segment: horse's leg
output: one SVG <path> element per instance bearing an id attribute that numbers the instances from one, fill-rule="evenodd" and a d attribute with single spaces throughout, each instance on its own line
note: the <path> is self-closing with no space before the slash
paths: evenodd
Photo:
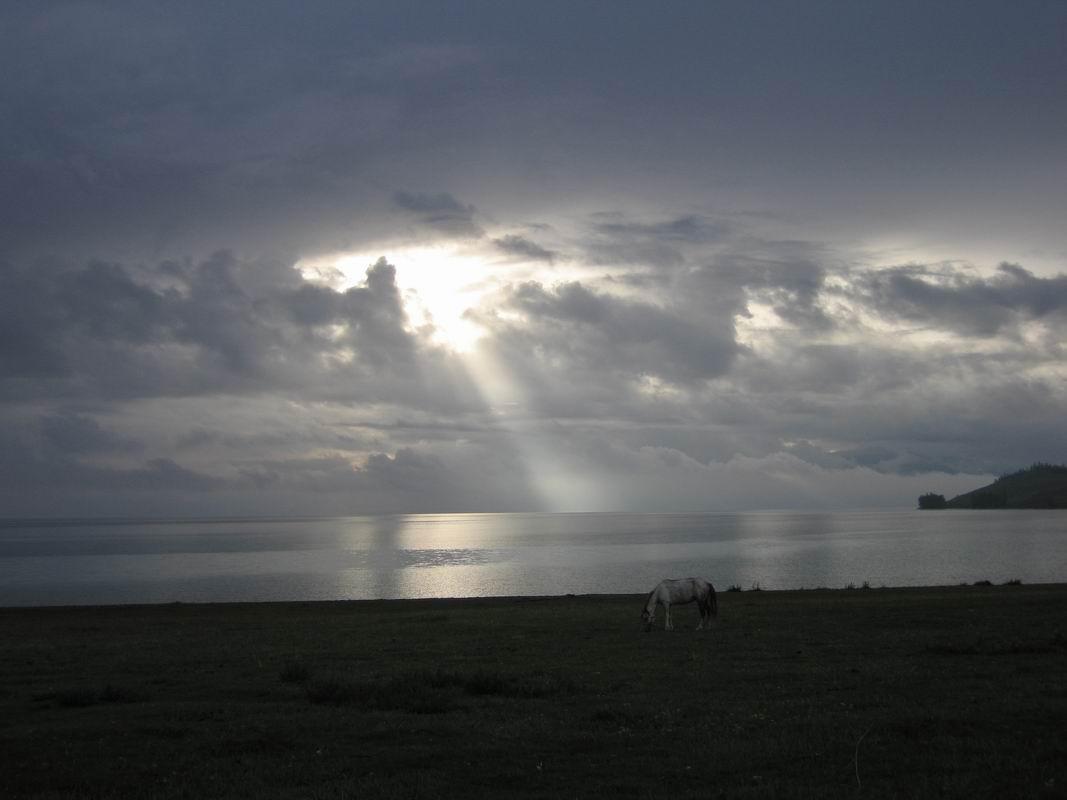
<path id="1" fill-rule="evenodd" d="M 671 607 L 669 603 L 665 603 L 665 630 L 669 631 L 673 631 L 673 624 L 671 614 Z"/>

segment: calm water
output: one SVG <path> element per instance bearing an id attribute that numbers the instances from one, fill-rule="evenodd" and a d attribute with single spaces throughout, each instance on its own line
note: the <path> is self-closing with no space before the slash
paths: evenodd
<path id="1" fill-rule="evenodd" d="M 1067 511 L 941 511 L 919 512 L 647 514 L 489 514 L 388 516 L 295 520 L 126 521 L 0 522 L 0 605 L 91 604 L 220 601 L 304 600 L 642 592 L 664 576 L 705 575 L 721 590 L 733 584 L 774 589 L 862 584 L 898 586 L 1020 579 L 1027 582 L 1067 582 Z"/>

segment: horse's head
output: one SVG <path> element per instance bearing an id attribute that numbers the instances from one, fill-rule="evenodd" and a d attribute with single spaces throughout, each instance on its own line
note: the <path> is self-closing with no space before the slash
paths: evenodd
<path id="1" fill-rule="evenodd" d="M 652 615 L 647 608 L 642 610 L 641 617 L 646 632 L 651 630 L 652 626 L 653 619 Z"/>

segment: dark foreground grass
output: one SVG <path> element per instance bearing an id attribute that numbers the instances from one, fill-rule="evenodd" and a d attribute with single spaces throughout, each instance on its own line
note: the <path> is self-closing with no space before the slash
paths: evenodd
<path id="1" fill-rule="evenodd" d="M 711 633 L 695 632 L 696 610 L 676 609 L 676 632 L 641 632 L 639 597 L 30 609 L 0 609 L 0 796 L 41 798 L 400 797 L 1018 797 L 1065 796 L 1067 778 L 1067 586 L 1012 586 L 896 590 L 721 593 L 719 622 Z"/>

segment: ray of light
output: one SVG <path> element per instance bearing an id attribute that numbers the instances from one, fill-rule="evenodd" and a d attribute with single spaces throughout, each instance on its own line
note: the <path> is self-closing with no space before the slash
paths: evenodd
<path id="1" fill-rule="evenodd" d="M 532 486 L 542 499 L 546 511 L 558 512 L 577 511 L 606 511 L 616 509 L 608 490 L 598 476 L 581 467 L 581 458 L 569 453 L 566 433 L 553 420 L 544 420 L 531 408 L 524 389 L 507 365 L 487 348 L 481 348 L 466 358 L 470 374 L 488 404 L 496 425 L 507 433 L 524 461 Z"/>
<path id="2" fill-rule="evenodd" d="M 396 282 L 400 289 L 411 328 L 429 330 L 432 342 L 456 352 L 485 401 L 495 427 L 506 435 L 523 460 L 531 487 L 547 511 L 611 510 L 614 506 L 599 480 L 579 466 L 580 458 L 567 451 L 567 436 L 550 420 L 541 419 L 529 405 L 522 384 L 491 348 L 478 346 L 485 330 L 465 312 L 481 305 L 488 294 L 509 282 L 535 279 L 547 283 L 581 278 L 583 273 L 574 269 L 547 269 L 538 264 L 495 261 L 474 249 L 448 243 L 429 246 L 384 248 L 372 252 L 336 254 L 299 263 L 296 267 L 308 281 L 327 284 L 339 292 L 364 282 L 367 268 L 381 256 L 396 267 Z"/>

